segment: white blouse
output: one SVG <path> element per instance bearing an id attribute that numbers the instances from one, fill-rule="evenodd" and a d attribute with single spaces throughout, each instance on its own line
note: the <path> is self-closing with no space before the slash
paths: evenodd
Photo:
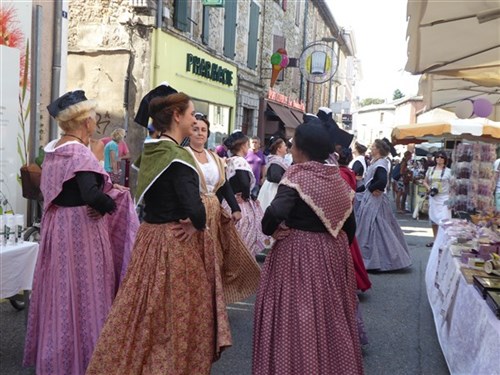
<path id="1" fill-rule="evenodd" d="M 208 163 L 201 163 L 195 158 L 204 176 L 206 182 L 207 188 L 209 193 L 213 193 L 214 188 L 217 184 L 220 178 L 219 174 L 219 170 L 215 160 L 205 149 L 205 154 L 207 155 Z"/>

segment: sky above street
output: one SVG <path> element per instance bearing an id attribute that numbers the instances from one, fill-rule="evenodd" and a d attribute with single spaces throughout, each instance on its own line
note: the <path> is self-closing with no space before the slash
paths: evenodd
<path id="1" fill-rule="evenodd" d="M 362 99 L 371 97 L 392 100 L 393 91 L 398 89 L 407 96 L 416 95 L 418 90 L 418 77 L 404 71 L 407 59 L 407 46 L 406 33 L 407 29 L 406 14 L 407 0 L 326 0 L 338 25 L 347 29 L 353 30 L 356 48 L 356 57 L 361 61 L 362 75 L 362 81 L 358 83 L 358 96 Z"/>

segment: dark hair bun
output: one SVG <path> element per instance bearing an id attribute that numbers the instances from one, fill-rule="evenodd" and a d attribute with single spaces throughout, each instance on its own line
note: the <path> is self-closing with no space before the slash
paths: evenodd
<path id="1" fill-rule="evenodd" d="M 294 139 L 294 145 L 308 156 L 311 160 L 320 161 L 326 160 L 330 154 L 334 152 L 334 145 L 331 143 L 328 131 L 324 124 L 319 120 L 313 120 L 300 125 L 296 129 Z"/>

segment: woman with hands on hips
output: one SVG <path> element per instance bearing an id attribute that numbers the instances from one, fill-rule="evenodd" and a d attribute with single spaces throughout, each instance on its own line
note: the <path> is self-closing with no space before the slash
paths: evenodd
<path id="1" fill-rule="evenodd" d="M 120 186 L 112 184 L 110 178 L 88 146 L 96 129 L 96 103 L 86 98 L 84 91 L 76 90 L 63 95 L 47 107 L 50 115 L 56 119 L 62 131 L 61 138 L 52 141 L 46 146 L 41 181 L 41 189 L 44 199 L 40 247 L 34 275 L 32 296 L 29 312 L 23 363 L 26 367 L 35 365 L 37 374 L 84 374 L 100 332 L 108 314 L 121 278 L 121 273 L 126 268 L 138 222 L 129 192 Z M 114 237 L 117 225 L 127 234 L 120 238 Z"/>
<path id="2" fill-rule="evenodd" d="M 97 344 L 86 375 L 99 374 L 133 375 L 138 374 L 209 374 L 212 364 L 218 357 L 222 348 L 215 345 L 218 332 L 229 332 L 228 319 L 216 310 L 213 277 L 213 242 L 206 229 L 206 211 L 200 196 L 200 183 L 196 162 L 190 153 L 180 145 L 183 139 L 192 135 L 196 121 L 193 101 L 186 95 L 164 87 L 164 92 L 150 99 L 148 115 L 153 119 L 154 128 L 160 133 L 159 139 L 146 140 L 141 158 L 134 164 L 139 168 L 136 198 L 137 202 L 144 200 L 144 221 L 140 226 L 128 270 Z"/>
<path id="3" fill-rule="evenodd" d="M 342 178 L 336 165 L 328 165 L 324 162 L 334 150 L 327 131 L 321 122 L 309 123 L 297 126 L 291 150 L 294 162 L 285 173 L 278 187 L 277 194 L 265 212 L 262 222 L 263 233 L 274 236 L 276 242 L 266 258 L 256 299 L 254 316 L 253 359 L 253 375 L 276 374 L 363 374 L 363 366 L 356 319 L 356 284 L 352 257 L 348 246 L 354 235 L 356 226 L 352 206 L 354 192 Z"/>

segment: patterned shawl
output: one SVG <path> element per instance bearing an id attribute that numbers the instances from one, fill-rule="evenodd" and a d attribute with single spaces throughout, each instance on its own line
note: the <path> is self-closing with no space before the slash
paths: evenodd
<path id="1" fill-rule="evenodd" d="M 243 157 L 239 156 L 233 156 L 226 160 L 227 165 L 226 174 L 228 180 L 236 174 L 236 170 L 241 170 L 248 171 L 251 177 L 250 190 L 252 190 L 255 185 L 256 181 L 253 172 L 249 163 Z"/>
<path id="2" fill-rule="evenodd" d="M 285 162 L 284 158 L 277 155 L 270 155 L 268 159 L 267 167 L 268 169 L 271 164 L 276 164 L 278 165 L 286 171 L 288 169 L 288 165 Z"/>
<path id="3" fill-rule="evenodd" d="M 139 221 L 133 205 L 130 193 L 126 191 L 120 191 L 114 188 L 109 176 L 89 148 L 77 142 L 69 142 L 62 146 L 54 148 L 58 140 L 54 140 L 46 146 L 41 179 L 41 188 L 44 198 L 44 207 L 45 213 L 53 205 L 53 201 L 62 191 L 63 183 L 74 177 L 77 172 L 92 172 L 100 174 L 104 179 L 103 192 L 110 196 L 116 203 L 116 210 L 110 215 L 105 215 L 103 219 L 107 222 L 109 235 L 113 256 L 117 288 L 125 274 L 130 258 L 135 238 L 139 225 Z"/>
<path id="4" fill-rule="evenodd" d="M 141 202 L 146 192 L 163 172 L 170 167 L 172 163 L 177 162 L 181 163 L 193 169 L 197 172 L 196 162 L 191 154 L 184 148 L 169 140 L 152 139 L 145 142 L 143 153 L 134 164 L 134 168 L 139 169 L 136 196 L 136 205 Z"/>
<path id="5" fill-rule="evenodd" d="M 333 237 L 337 236 L 343 225 L 351 213 L 354 192 L 348 185 L 340 175 L 338 167 L 317 162 L 311 161 L 293 165 L 286 171 L 280 183 L 296 190 L 301 198 L 316 214 L 325 226 L 328 231 Z"/>

